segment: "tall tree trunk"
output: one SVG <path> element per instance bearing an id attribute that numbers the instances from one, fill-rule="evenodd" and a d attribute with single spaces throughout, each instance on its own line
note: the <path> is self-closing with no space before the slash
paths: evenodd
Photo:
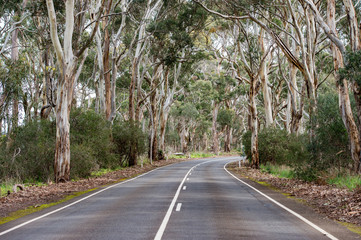
<path id="1" fill-rule="evenodd" d="M 217 129 L 217 120 L 219 108 L 219 103 L 215 102 L 214 103 L 212 114 L 212 150 L 214 154 L 218 155 L 219 153 L 219 135 Z"/>
<path id="2" fill-rule="evenodd" d="M 19 31 L 18 26 L 14 26 L 16 27 L 12 34 L 11 59 L 13 64 L 16 65 L 19 58 L 19 52 L 18 39 L 18 35 Z M 12 129 L 14 129 L 18 126 L 19 116 L 19 97 L 20 93 L 18 91 L 14 94 L 13 98 L 12 111 Z M 14 17 L 18 17 L 20 13 L 16 13 Z"/>
<path id="3" fill-rule="evenodd" d="M 169 75 L 169 71 L 167 70 L 165 74 L 165 79 L 163 89 L 163 95 L 160 108 L 161 106 L 159 117 L 160 125 L 160 129 L 159 148 L 163 153 L 164 155 L 165 151 L 165 138 L 166 126 L 168 119 L 170 109 L 170 105 L 171 105 L 174 93 L 174 91 L 170 91 L 169 87 L 169 83 L 168 79 Z"/>
<path id="4" fill-rule="evenodd" d="M 100 17 L 102 11 L 102 7 L 99 9 L 98 18 L 86 44 L 74 55 L 72 41 L 73 43 L 74 21 L 74 0 L 67 0 L 65 3 L 65 28 L 63 40 L 63 46 L 61 45 L 57 30 L 57 23 L 53 0 L 46 0 L 50 26 L 50 35 L 57 57 L 57 63 L 60 74 L 59 74 L 56 105 L 56 144 L 54 166 L 55 182 L 68 181 L 70 178 L 70 127 L 69 118 L 73 96 L 74 87 L 83 67 L 85 59 L 87 56 L 87 50 L 94 37 L 97 30 Z M 80 56 L 84 56 L 81 62 L 78 61 Z"/>
<path id="5" fill-rule="evenodd" d="M 224 147 L 224 151 L 226 152 L 230 152 L 231 150 L 231 130 L 230 126 L 226 126 L 225 132 Z"/>
<path id="6" fill-rule="evenodd" d="M 263 61 L 261 62 L 260 69 L 260 76 L 262 87 L 263 94 L 264 104 L 266 123 L 266 127 L 270 127 L 273 123 L 272 102 L 272 94 L 268 85 L 269 84 L 268 77 L 268 60 L 267 62 L 268 57 L 268 53 L 265 46 L 264 37 L 265 32 L 262 28 L 259 39 L 259 41 L 260 45 L 263 56 L 262 57 Z"/>
<path id="7" fill-rule="evenodd" d="M 342 119 L 347 130 L 349 136 L 351 148 L 351 155 L 354 162 L 354 168 L 356 172 L 360 172 L 360 137 L 358 129 L 356 124 L 354 120 L 351 106 L 348 89 L 348 83 L 346 79 L 341 79 L 337 86 L 339 97 L 339 105 Z M 335 17 L 335 0 L 328 0 L 327 13 L 327 19 L 329 27 L 337 34 L 336 28 Z M 339 69 L 343 67 L 343 59 L 342 54 L 333 42 L 331 45 L 333 56 L 335 72 Z M 335 77 L 338 79 L 338 76 Z"/>
<path id="8" fill-rule="evenodd" d="M 104 23 L 104 38 L 103 59 L 104 75 L 105 85 L 105 115 L 107 120 L 111 120 L 112 101 L 111 100 L 112 93 L 111 80 L 111 71 L 109 58 L 110 54 L 110 36 L 108 28 L 108 18 L 105 18 Z M 107 5 L 105 9 L 105 15 L 109 14 L 112 3 L 112 0 L 108 0 Z"/>
<path id="9" fill-rule="evenodd" d="M 253 79 L 251 79 L 250 87 L 249 92 L 249 128 L 251 132 L 251 159 L 252 157 L 251 163 L 251 167 L 257 169 L 259 169 L 259 162 L 258 141 L 258 116 L 256 102 L 256 81 Z"/>
<path id="10" fill-rule="evenodd" d="M 150 100 L 152 115 L 153 122 L 152 127 L 153 138 L 152 140 L 153 144 L 151 149 L 149 150 L 153 153 L 152 154 L 154 160 L 158 160 L 158 122 L 158 115 L 157 96 L 157 90 L 155 90 L 150 96 Z M 153 80 L 152 89 L 156 87 L 157 83 L 158 82 L 154 81 Z"/>
<path id="11" fill-rule="evenodd" d="M 56 140 L 55 159 L 54 163 L 55 179 L 56 182 L 62 182 L 70 180 L 70 126 L 69 122 L 71 103 L 72 96 L 71 98 L 69 91 L 69 84 L 71 80 L 66 78 L 62 81 L 58 83 L 58 93 L 56 107 Z"/>
<path id="12" fill-rule="evenodd" d="M 102 48 L 101 32 L 98 30 L 95 37 L 96 41 L 97 58 L 99 67 L 99 74 L 98 79 L 95 84 L 96 84 L 96 111 L 101 114 L 105 113 L 105 107 L 106 109 L 105 102 L 106 102 L 105 97 L 105 81 L 104 76 L 105 78 L 103 60 L 104 58 Z"/>

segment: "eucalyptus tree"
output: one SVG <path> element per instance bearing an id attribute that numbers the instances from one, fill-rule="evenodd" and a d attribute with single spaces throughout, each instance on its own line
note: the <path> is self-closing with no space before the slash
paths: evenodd
<path id="1" fill-rule="evenodd" d="M 340 78 L 337 83 L 337 87 L 339 96 L 339 105 L 342 118 L 350 139 L 351 151 L 351 155 L 354 162 L 354 169 L 357 173 L 361 171 L 361 167 L 360 126 L 357 127 L 353 115 L 349 95 L 349 84 L 347 80 L 339 77 L 337 72 L 335 72 L 337 78 Z M 336 71 L 344 66 L 344 61 L 347 61 L 346 48 L 342 40 L 339 36 L 340 29 L 337 29 L 336 22 L 336 2 L 333 0 L 327 0 L 327 21 L 322 17 L 316 5 L 311 1 L 306 1 L 316 18 L 318 22 L 332 43 L 331 46 L 334 63 L 334 67 Z M 355 13 L 355 8 L 352 1 L 346 0 L 343 1 L 348 19 L 350 30 L 349 38 L 351 45 L 351 51 L 354 52 L 359 51 L 361 47 L 360 32 L 357 22 L 357 17 Z M 359 99 L 360 99 L 360 85 L 356 82 L 351 82 L 352 88 L 356 100 L 358 111 L 357 113 L 359 120 L 361 115 L 359 110 L 361 107 Z"/>
<path id="2" fill-rule="evenodd" d="M 191 64 L 199 58 L 197 53 L 198 49 L 193 43 L 197 36 L 198 32 L 202 30 L 206 18 L 206 14 L 204 10 L 192 3 L 175 1 L 167 1 L 159 8 L 155 17 L 148 23 L 145 35 L 146 39 L 136 43 L 135 56 L 140 43 L 144 44 L 142 51 L 142 58 L 139 60 L 142 67 L 141 71 L 137 70 L 137 97 L 135 101 L 135 120 L 139 122 L 141 113 L 141 106 L 146 103 L 150 119 L 150 155 L 151 159 L 157 159 L 158 153 L 158 129 L 160 124 L 160 132 L 161 150 L 164 150 L 164 142 L 165 126 L 173 99 L 175 94 L 178 81 L 186 75 L 185 73 Z M 135 75 L 132 73 L 132 80 Z"/>
<path id="3" fill-rule="evenodd" d="M 9 72 L 3 76 L 2 83 L 2 92 L 0 100 L 0 122 L 2 122 L 2 115 L 7 107 L 12 106 L 11 121 L 7 123 L 9 133 L 13 127 L 14 128 L 18 126 L 19 104 L 19 100 L 21 93 L 21 77 L 17 80 L 16 75 L 21 73 L 16 71 L 16 65 L 22 65 L 22 63 L 16 63 L 19 59 L 19 44 L 18 35 L 23 23 L 30 16 L 24 11 L 28 0 L 24 0 L 20 1 L 1 1 L 0 13 L 1 21 L 1 30 L 3 38 L 3 44 L 0 49 L 0 53 L 4 59 L 3 65 L 7 61 L 10 65 L 4 70 Z M 10 73 L 13 69 L 15 73 Z M 15 78 L 11 78 L 12 74 Z M 10 83 L 14 81 L 14 84 Z M 14 86 L 9 86 L 10 84 Z M 10 59 L 10 61 L 6 60 Z"/>
<path id="4" fill-rule="evenodd" d="M 87 55 L 88 48 L 94 37 L 98 27 L 100 18 L 103 13 L 104 1 L 99 1 L 96 9 L 92 9 L 93 6 L 87 1 L 76 2 L 76 6 L 74 0 L 69 0 L 64 2 L 65 14 L 65 20 L 63 40 L 61 45 L 60 37 L 58 33 L 58 23 L 57 19 L 62 16 L 56 14 L 53 0 L 46 1 L 50 23 L 50 35 L 56 55 L 57 65 L 59 72 L 57 83 L 56 116 L 56 142 L 54 168 L 55 182 L 66 181 L 70 180 L 70 138 L 69 117 L 72 104 L 73 94 L 74 87 L 80 74 Z M 85 28 L 86 24 L 93 26 L 89 35 Z M 94 16 L 95 13 L 94 21 L 87 19 L 87 16 Z"/>

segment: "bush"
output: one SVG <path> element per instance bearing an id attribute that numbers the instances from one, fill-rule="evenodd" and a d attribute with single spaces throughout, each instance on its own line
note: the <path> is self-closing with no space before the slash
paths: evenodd
<path id="1" fill-rule="evenodd" d="M 142 154 L 146 153 L 147 149 L 147 135 L 142 131 L 137 123 L 133 123 L 128 121 L 116 121 L 113 125 L 112 133 L 114 142 L 116 146 L 115 152 L 118 154 L 119 162 L 121 166 L 129 166 L 129 160 L 131 156 L 131 146 L 136 146 L 136 155 L 139 156 Z"/>
<path id="2" fill-rule="evenodd" d="M 20 181 L 45 181 L 53 177 L 53 164 L 55 152 L 55 124 L 52 122 L 43 120 L 41 121 L 36 121 L 28 123 L 24 126 L 14 129 L 10 140 L 6 138 L 2 140 L 0 154 L 0 179 L 3 180 L 7 178 L 10 179 L 16 179 Z"/>
<path id="3" fill-rule="evenodd" d="M 337 94 L 331 92 L 327 92 L 319 96 L 318 101 L 317 112 L 314 117 L 315 121 L 315 135 L 311 142 L 308 136 L 297 136 L 290 134 L 282 130 L 271 128 L 261 130 L 259 134 L 259 151 L 260 163 L 265 165 L 270 164 L 287 165 L 293 168 L 295 177 L 308 181 L 312 181 L 316 179 L 325 172 L 336 169 L 341 173 L 344 169 L 348 169 L 353 165 L 349 151 L 349 142 L 347 132 L 340 116 L 338 105 L 338 98 Z M 243 136 L 242 141 L 245 147 L 245 152 L 248 158 L 251 159 L 251 132 L 246 132 Z"/>
<path id="4" fill-rule="evenodd" d="M 337 94 L 328 93 L 320 95 L 318 99 L 318 110 L 316 116 L 317 127 L 314 140 L 310 146 L 311 151 L 313 151 L 315 164 L 319 169 L 327 169 L 331 167 L 336 167 L 340 170 L 343 168 L 348 168 L 352 161 L 349 149 L 349 142 L 348 135 L 340 115 L 338 104 L 338 98 Z"/>
<path id="5" fill-rule="evenodd" d="M 306 158 L 308 158 L 308 155 L 305 143 L 305 140 L 303 136 L 298 136 L 291 134 L 289 134 L 284 130 L 273 128 L 266 128 L 261 130 L 258 136 L 258 140 L 259 154 L 260 164 L 274 164 L 294 166 L 301 162 Z M 245 146 L 245 153 L 250 161 L 251 157 L 251 132 L 247 131 L 242 138 L 243 145 Z"/>
<path id="6" fill-rule="evenodd" d="M 74 148 L 77 152 L 71 159 L 71 161 L 82 161 L 77 158 L 78 156 L 81 160 L 83 154 L 84 156 L 92 154 L 92 159 L 96 159 L 94 164 L 98 165 L 91 168 L 109 168 L 113 169 L 119 166 L 118 161 L 118 156 L 114 153 L 116 145 L 112 142 L 111 137 L 112 131 L 110 127 L 110 123 L 101 115 L 92 110 L 83 111 L 80 109 L 76 109 L 71 112 L 70 120 L 71 128 L 70 132 L 71 140 L 71 152 Z M 77 175 L 76 169 L 71 169 L 72 174 Z M 82 155 L 81 150 L 85 151 Z"/>
<path id="7" fill-rule="evenodd" d="M 14 130 L 10 140 L 7 138 L 2 138 L 0 148 L 0 180 L 15 179 L 19 181 L 46 181 L 53 178 L 53 167 L 55 152 L 55 137 L 56 127 L 54 121 L 43 120 L 28 123 Z M 111 131 L 110 124 L 100 115 L 91 110 L 83 111 L 79 109 L 74 109 L 71 113 L 70 119 L 71 165 L 71 178 L 77 178 L 90 176 L 91 171 L 101 168 L 115 168 L 119 166 L 118 156 L 115 152 L 115 145 L 111 139 Z"/>
<path id="8" fill-rule="evenodd" d="M 89 177 L 93 171 L 97 171 L 99 169 L 99 165 L 97 162 L 96 154 L 96 150 L 93 148 L 87 145 L 79 144 L 74 144 L 72 145 L 71 146 L 71 177 L 74 179 Z"/>

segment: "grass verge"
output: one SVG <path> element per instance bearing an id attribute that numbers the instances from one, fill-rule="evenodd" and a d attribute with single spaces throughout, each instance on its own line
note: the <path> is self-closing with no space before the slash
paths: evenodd
<path id="1" fill-rule="evenodd" d="M 260 168 L 261 172 L 266 172 L 281 178 L 287 178 L 291 179 L 294 178 L 294 174 L 291 168 L 287 166 L 281 165 L 282 166 L 276 165 L 267 164 L 265 165 L 261 165 Z"/>
<path id="2" fill-rule="evenodd" d="M 327 182 L 330 184 L 335 185 L 338 187 L 347 188 L 351 191 L 357 188 L 361 187 L 361 177 L 356 175 L 340 175 L 338 176 L 329 178 Z"/>

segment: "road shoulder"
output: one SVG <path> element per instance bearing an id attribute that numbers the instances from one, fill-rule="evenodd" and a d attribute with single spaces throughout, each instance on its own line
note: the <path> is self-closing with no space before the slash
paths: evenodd
<path id="1" fill-rule="evenodd" d="M 299 196 L 295 196 L 295 194 L 291 191 L 287 191 L 286 192 L 287 188 L 283 189 L 279 188 L 278 185 L 273 185 L 271 180 L 269 182 L 267 177 L 260 175 L 251 174 L 248 170 L 244 168 L 239 169 L 236 164 L 231 164 L 226 168 L 238 178 L 246 183 L 262 192 L 293 211 L 300 214 L 304 217 L 331 234 L 338 237 L 340 239 L 361 239 L 361 235 L 358 233 L 354 233 L 360 231 L 361 227 L 354 225 L 350 224 L 348 225 L 342 224 L 338 221 L 331 219 L 326 215 L 319 211 L 317 211 L 317 206 L 304 199 Z M 357 231 L 350 231 L 355 230 Z"/>

